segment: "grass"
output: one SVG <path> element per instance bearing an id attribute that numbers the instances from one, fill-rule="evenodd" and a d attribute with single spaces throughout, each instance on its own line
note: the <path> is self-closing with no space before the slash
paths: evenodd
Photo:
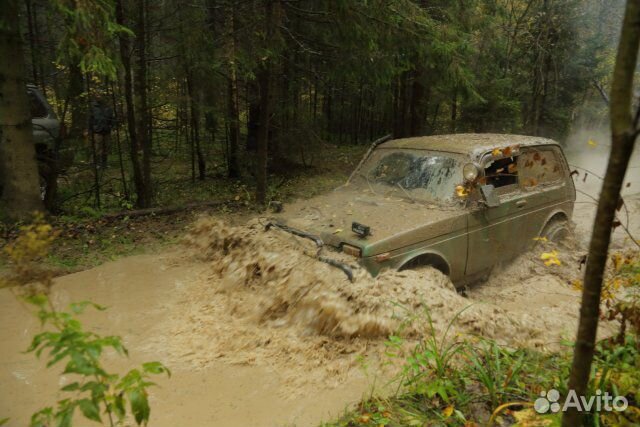
<path id="1" fill-rule="evenodd" d="M 485 426 L 560 426 L 562 412 L 539 414 L 534 410 L 534 403 L 544 392 L 555 389 L 564 397 L 569 396 L 566 381 L 569 376 L 572 354 L 571 348 L 555 353 L 543 353 L 528 349 L 506 347 L 488 339 L 472 337 L 448 337 L 446 331 L 443 337 L 437 339 L 432 325 L 426 336 L 407 353 L 403 352 L 403 339 L 393 335 L 387 342 L 387 358 L 404 361 L 402 367 L 394 379 L 399 385 L 393 394 L 371 394 L 337 419 L 321 425 L 325 427 L 404 426 L 458 426 L 462 427 Z M 604 412 L 594 405 L 590 411 L 585 413 L 585 427 L 640 425 L 640 328 L 634 327 L 620 330 L 627 333 L 598 342 L 586 401 L 600 393 L 626 397 L 630 408 L 623 412 Z M 628 293 L 627 304 L 638 306 L 635 294 Z M 640 284 L 636 281 L 629 286 L 637 288 Z"/>

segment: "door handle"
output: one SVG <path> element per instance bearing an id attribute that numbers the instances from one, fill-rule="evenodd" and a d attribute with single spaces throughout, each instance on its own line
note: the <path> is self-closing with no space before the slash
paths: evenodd
<path id="1" fill-rule="evenodd" d="M 526 200 L 520 200 L 515 203 L 515 204 L 517 208 L 524 208 L 522 207 L 526 206 L 527 202 Z"/>

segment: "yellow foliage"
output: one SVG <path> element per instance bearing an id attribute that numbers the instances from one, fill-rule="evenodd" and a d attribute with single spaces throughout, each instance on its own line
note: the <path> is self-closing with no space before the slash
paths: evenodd
<path id="1" fill-rule="evenodd" d="M 51 246 L 59 233 L 53 230 L 52 226 L 45 222 L 43 216 L 39 214 L 37 214 L 32 224 L 20 227 L 20 231 L 16 239 L 5 246 L 4 251 L 7 255 L 12 265 L 12 269 L 14 273 L 14 277 L 10 279 L 10 284 L 20 284 L 38 280 L 45 282 L 42 269 L 38 262 L 48 254 Z"/>
<path id="2" fill-rule="evenodd" d="M 602 289 L 601 300 L 613 300 L 618 292 L 619 291 L 624 288 L 628 288 L 639 283 L 639 275 L 628 274 L 625 270 L 625 267 L 640 262 L 638 252 L 623 253 L 617 252 L 611 255 L 611 275 L 604 280 Z"/>
<path id="3" fill-rule="evenodd" d="M 640 282 L 640 274 L 629 274 L 624 270 L 625 266 L 636 264 L 640 261 L 638 252 L 623 253 L 617 252 L 610 256 L 611 262 L 609 272 L 603 281 L 601 293 L 601 302 L 613 301 L 620 290 L 636 285 Z M 572 288 L 581 292 L 584 288 L 583 281 L 579 279 L 575 279 L 571 282 Z"/>
<path id="4" fill-rule="evenodd" d="M 617 252 L 611 256 L 611 267 L 610 272 L 606 278 L 602 281 L 602 292 L 599 299 L 604 302 L 613 300 L 620 289 L 628 288 L 640 282 L 638 275 L 629 275 L 623 270 L 625 266 L 639 262 L 637 253 L 622 254 Z M 579 292 L 584 288 L 584 283 L 579 279 L 574 279 L 571 283 L 571 287 Z"/>

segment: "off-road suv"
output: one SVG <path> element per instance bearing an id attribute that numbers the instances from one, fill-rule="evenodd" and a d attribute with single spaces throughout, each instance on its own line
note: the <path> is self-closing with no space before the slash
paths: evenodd
<path id="1" fill-rule="evenodd" d="M 27 89 L 30 105 L 30 109 L 32 120 L 33 138 L 37 151 L 40 152 L 52 149 L 56 138 L 58 138 L 60 133 L 60 123 L 57 118 L 55 113 L 40 90 L 35 85 L 27 85 Z"/>
<path id="2" fill-rule="evenodd" d="M 559 144 L 549 139 L 525 136 L 489 134 L 459 134 L 380 141 L 371 148 L 346 184 L 328 194 L 288 206 L 268 224 L 314 240 L 320 249 L 325 246 L 350 255 L 374 276 L 384 268 L 404 269 L 427 265 L 433 266 L 445 273 L 459 286 L 485 275 L 498 262 L 509 260 L 527 249 L 538 235 L 559 241 L 570 234 L 569 224 L 575 200 L 575 189 L 566 159 Z M 350 275 L 349 262 L 339 262 L 319 250 L 318 255 L 321 259 L 339 267 Z"/>

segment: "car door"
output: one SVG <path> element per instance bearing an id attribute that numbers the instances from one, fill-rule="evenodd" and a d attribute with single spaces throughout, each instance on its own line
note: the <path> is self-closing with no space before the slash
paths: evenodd
<path id="1" fill-rule="evenodd" d="M 482 181 L 495 187 L 494 191 L 500 203 L 495 207 L 479 206 L 471 210 L 468 217 L 469 240 L 467 262 L 465 274 L 469 276 L 480 274 L 488 270 L 497 263 L 511 259 L 524 250 L 527 245 L 526 238 L 522 232 L 526 220 L 525 216 L 528 200 L 520 187 L 518 155 L 514 154 L 508 157 L 495 156 L 491 153 L 487 153 L 481 158 L 485 176 Z"/>
<path id="2" fill-rule="evenodd" d="M 570 208 L 566 208 L 567 201 L 571 199 L 572 190 L 567 184 L 567 175 L 563 157 L 557 147 L 551 146 L 525 147 L 520 154 L 518 168 L 520 176 L 520 187 L 527 202 L 525 209 L 526 219 L 522 231 L 523 235 L 527 238 L 530 243 L 538 236 L 550 216 L 560 207 L 565 211 L 571 212 Z"/>

